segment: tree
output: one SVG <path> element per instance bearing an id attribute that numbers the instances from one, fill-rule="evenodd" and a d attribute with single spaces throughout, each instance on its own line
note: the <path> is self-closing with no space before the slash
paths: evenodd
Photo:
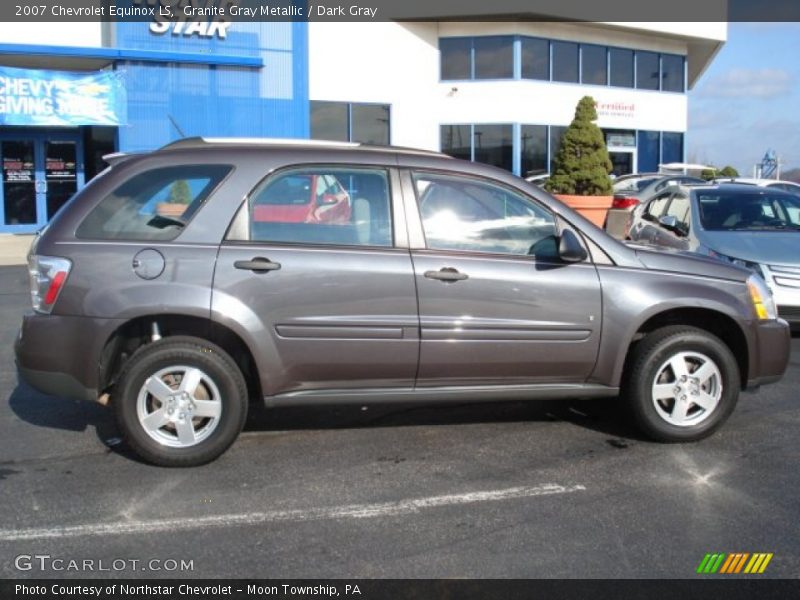
<path id="1" fill-rule="evenodd" d="M 703 169 L 700 174 L 701 178 L 707 181 L 711 181 L 716 178 L 717 174 L 716 169 Z"/>
<path id="2" fill-rule="evenodd" d="M 725 177 L 738 177 L 739 173 L 736 169 L 729 165 L 727 165 L 719 171 L 719 175 Z"/>
<path id="3" fill-rule="evenodd" d="M 573 120 L 563 135 L 560 147 L 554 159 L 553 172 L 546 185 L 546 189 L 553 193 L 588 196 L 607 196 L 612 194 L 612 185 L 609 176 L 612 166 L 603 134 L 599 127 L 593 122 L 597 120 L 596 103 L 592 97 L 586 95 L 578 103 Z"/>
<path id="4" fill-rule="evenodd" d="M 177 180 L 171 185 L 169 196 L 167 201 L 171 203 L 180 204 L 189 204 L 191 201 L 191 190 L 186 180 Z"/>

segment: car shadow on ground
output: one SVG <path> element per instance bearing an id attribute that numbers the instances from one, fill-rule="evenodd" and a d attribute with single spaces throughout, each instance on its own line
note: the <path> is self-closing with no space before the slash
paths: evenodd
<path id="1" fill-rule="evenodd" d="M 259 402 L 251 405 L 245 428 L 246 432 L 272 432 L 306 430 L 326 430 L 418 426 L 438 426 L 514 422 L 567 422 L 581 428 L 599 432 L 609 437 L 609 443 L 642 440 L 635 427 L 626 418 L 623 402 L 617 398 L 610 399 L 538 401 L 513 401 L 470 403 L 409 403 L 382 405 L 340 405 L 268 408 Z M 10 408 L 19 419 L 36 427 L 79 433 L 91 429 L 107 450 L 138 461 L 123 441 L 111 409 L 91 402 L 67 400 L 40 393 L 21 382 L 14 390 L 8 400 Z"/>

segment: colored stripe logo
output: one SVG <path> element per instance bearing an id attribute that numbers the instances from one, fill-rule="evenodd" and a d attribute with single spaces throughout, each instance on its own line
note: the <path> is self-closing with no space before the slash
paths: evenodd
<path id="1" fill-rule="evenodd" d="M 764 573 L 773 556 L 773 553 L 708 553 L 704 557 L 697 569 L 697 574 L 759 574 Z"/>

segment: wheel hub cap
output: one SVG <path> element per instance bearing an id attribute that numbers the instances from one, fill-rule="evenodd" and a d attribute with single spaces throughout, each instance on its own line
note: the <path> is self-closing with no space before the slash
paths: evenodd
<path id="1" fill-rule="evenodd" d="M 657 371 L 652 387 L 652 401 L 659 416 L 670 424 L 681 427 L 687 427 L 699 424 L 709 418 L 716 409 L 722 396 L 722 375 L 716 363 L 706 355 L 695 352 L 680 352 L 667 359 Z"/>

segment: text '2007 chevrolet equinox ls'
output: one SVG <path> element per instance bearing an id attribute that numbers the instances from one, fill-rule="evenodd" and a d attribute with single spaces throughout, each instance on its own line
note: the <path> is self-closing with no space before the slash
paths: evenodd
<path id="1" fill-rule="evenodd" d="M 787 367 L 790 343 L 789 326 L 777 317 L 769 289 L 757 274 L 716 260 L 630 248 L 613 239 L 539 189 L 504 171 L 429 152 L 331 143 L 195 139 L 181 140 L 150 154 L 108 156 L 111 167 L 74 197 L 34 241 L 29 259 L 33 313 L 25 316 L 15 349 L 21 376 L 36 389 L 59 396 L 108 401 L 129 444 L 142 458 L 161 465 L 186 466 L 208 462 L 226 451 L 242 429 L 250 401 L 265 401 L 268 406 L 357 402 L 590 398 L 621 396 L 647 435 L 666 442 L 697 440 L 714 432 L 732 412 L 741 389 L 778 380 Z"/>

